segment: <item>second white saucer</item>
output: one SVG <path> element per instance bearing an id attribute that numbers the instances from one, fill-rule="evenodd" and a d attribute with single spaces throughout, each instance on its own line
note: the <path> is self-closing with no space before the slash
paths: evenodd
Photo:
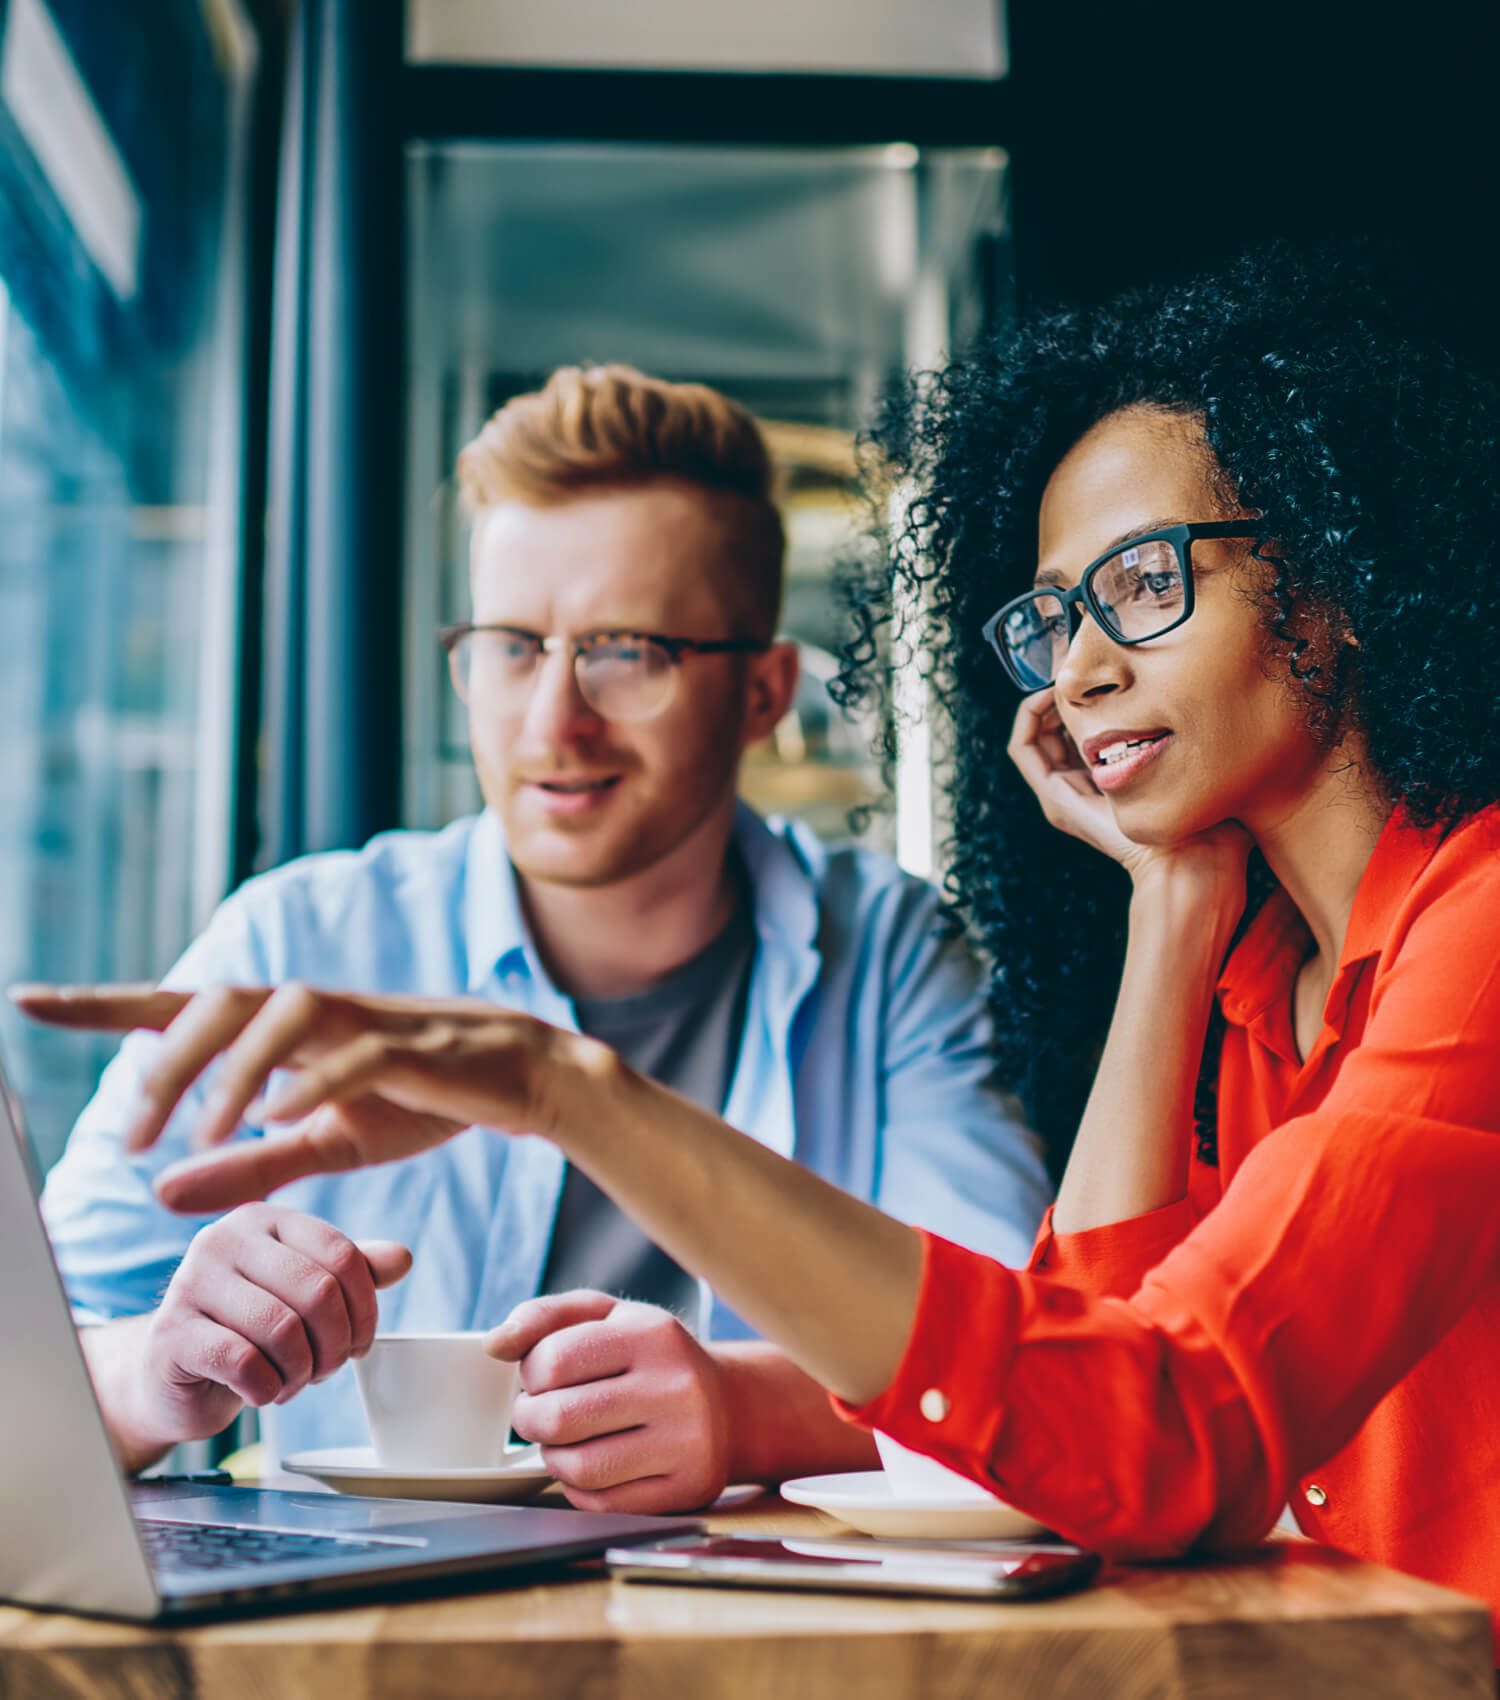
<path id="1" fill-rule="evenodd" d="M 1044 1532 L 1042 1524 L 998 1500 L 896 1493 L 883 1470 L 802 1478 L 781 1484 L 781 1495 L 790 1502 L 814 1508 L 852 1528 L 868 1534 L 900 1539 L 934 1539 L 967 1540 L 1020 1538 Z"/>
<path id="2" fill-rule="evenodd" d="M 340 1447 L 302 1451 L 286 1457 L 281 1465 L 285 1470 L 307 1475 L 340 1492 L 366 1496 L 442 1500 L 475 1503 L 501 1503 L 531 1500 L 553 1481 L 536 1446 L 513 1446 L 502 1464 L 479 1468 L 417 1470 L 380 1467 L 372 1447 Z"/>

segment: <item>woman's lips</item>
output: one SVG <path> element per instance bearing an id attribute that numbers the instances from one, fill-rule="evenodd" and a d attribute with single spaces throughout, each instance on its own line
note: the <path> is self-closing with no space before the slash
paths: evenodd
<path id="1" fill-rule="evenodd" d="M 1097 788 L 1104 793 L 1114 792 L 1130 784 L 1159 757 L 1170 741 L 1172 733 L 1164 732 L 1140 741 L 1138 746 L 1123 756 L 1110 761 L 1094 760 L 1089 767 L 1090 774 Z"/>

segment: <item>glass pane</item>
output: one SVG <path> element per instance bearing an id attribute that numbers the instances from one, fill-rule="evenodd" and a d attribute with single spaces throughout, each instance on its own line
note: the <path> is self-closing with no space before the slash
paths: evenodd
<path id="1" fill-rule="evenodd" d="M 1185 604 L 1185 588 L 1178 559 L 1172 544 L 1157 539 L 1122 550 L 1105 561 L 1095 570 L 1091 583 L 1093 595 L 1116 635 L 1133 640 L 1145 639 L 1180 620 Z"/>
<path id="2" fill-rule="evenodd" d="M 1038 595 L 1009 614 L 1001 624 L 1000 637 L 1024 689 L 1031 690 L 1046 686 L 1055 679 L 1069 648 L 1070 630 L 1067 611 L 1060 599 L 1050 595 Z"/>
<path id="3" fill-rule="evenodd" d="M 890 377 L 910 364 L 930 365 L 1010 305 L 1010 263 L 1003 213 L 1004 156 L 994 150 L 921 150 L 905 145 L 818 149 L 478 144 L 417 144 L 409 153 L 409 331 L 407 813 L 411 825 L 435 825 L 478 805 L 460 708 L 448 690 L 434 628 L 465 613 L 466 534 L 450 479 L 455 455 L 493 409 L 564 362 L 621 360 L 668 379 L 707 381 L 745 403 L 765 422 L 784 480 L 790 566 L 783 628 L 803 644 L 804 680 L 793 715 L 746 761 L 744 791 L 759 808 L 799 815 L 830 836 L 846 836 L 849 808 L 875 793 L 874 728 L 847 723 L 826 691 L 840 628 L 829 585 L 832 564 L 853 538 L 854 435 Z M 894 821 L 882 815 L 873 830 L 888 839 Z"/>
<path id="4" fill-rule="evenodd" d="M 225 244 L 240 117 L 254 47 L 233 6 L 175 8 L 144 33 L 117 9 L 12 0 L 0 44 L 0 631 L 0 709 L 6 731 L 0 767 L 0 979 L 152 979 L 162 974 L 224 886 L 232 692 L 232 628 L 239 386 L 237 300 Z M 55 1157 L 113 1042 L 33 1028 L 5 1011 L 5 1050 L 44 1166 Z M 64 114 L 70 148 L 48 126 Z"/>

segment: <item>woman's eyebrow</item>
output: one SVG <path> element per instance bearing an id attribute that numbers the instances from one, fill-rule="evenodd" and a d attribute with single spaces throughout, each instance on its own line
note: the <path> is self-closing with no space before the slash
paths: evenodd
<path id="1" fill-rule="evenodd" d="M 1105 545 L 1092 559 L 1097 560 L 1113 551 L 1138 539 L 1169 528 L 1182 522 L 1174 518 L 1155 518 L 1132 527 Z M 1059 569 L 1050 566 L 1039 569 L 1033 580 L 1034 587 L 1063 583 L 1063 575 Z"/>
<path id="2" fill-rule="evenodd" d="M 1102 555 L 1154 533 L 1170 528 L 1182 522 L 1175 518 L 1156 518 L 1128 529 L 1109 543 L 1099 552 Z"/>

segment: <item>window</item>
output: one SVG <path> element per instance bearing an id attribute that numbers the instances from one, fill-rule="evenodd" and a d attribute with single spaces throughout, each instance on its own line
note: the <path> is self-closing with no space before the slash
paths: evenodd
<path id="1" fill-rule="evenodd" d="M 255 40 L 233 0 L 158 9 L 145 31 L 132 11 L 65 0 L 12 0 L 0 15 L 0 717 L 0 979 L 152 979 L 162 973 L 226 887 L 231 779 L 242 361 L 237 190 Z M 4 1047 L 43 1165 L 54 1159 L 113 1042 L 35 1029 L 5 1012 Z"/>
<path id="2" fill-rule="evenodd" d="M 907 365 L 931 365 L 1011 304 L 1003 153 L 982 148 L 720 146 L 487 142 L 415 144 L 409 154 L 408 538 L 406 819 L 430 827 L 478 805 L 461 710 L 448 692 L 433 633 L 440 622 L 465 615 L 466 537 L 451 477 L 456 454 L 492 410 L 566 361 L 627 361 L 661 377 L 709 382 L 748 405 L 765 423 L 783 478 L 789 553 L 784 629 L 804 646 L 804 681 L 793 715 L 745 764 L 743 789 L 757 807 L 800 816 L 831 837 L 845 835 L 849 810 L 878 791 L 871 728 L 852 726 L 834 709 L 826 688 L 841 624 L 828 581 L 860 518 L 853 501 L 855 436 L 885 384 Z M 875 831 L 888 837 L 896 822 L 881 816 Z"/>

